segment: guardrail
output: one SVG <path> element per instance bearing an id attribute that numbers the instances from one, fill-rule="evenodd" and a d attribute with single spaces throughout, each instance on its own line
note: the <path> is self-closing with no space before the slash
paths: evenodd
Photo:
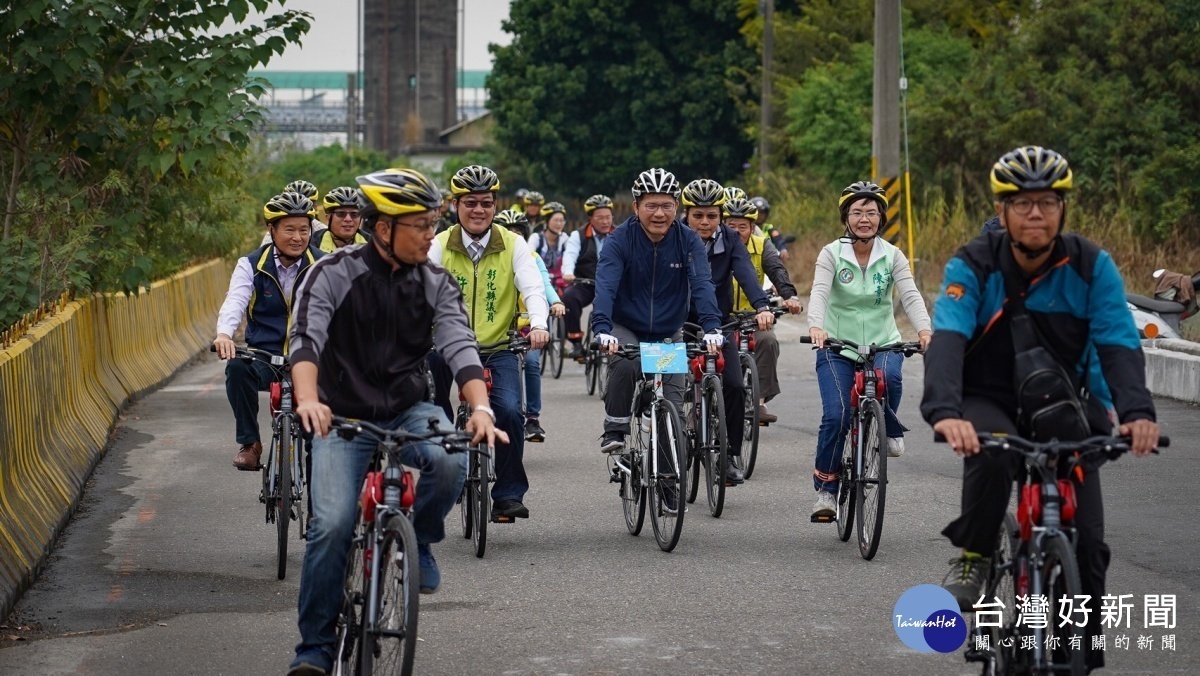
<path id="1" fill-rule="evenodd" d="M 0 353 L 0 617 L 6 616 L 21 593 L 37 575 L 55 539 L 75 509 L 85 481 L 103 453 L 120 408 L 132 398 L 162 383 L 210 342 L 215 318 L 227 286 L 232 263 L 212 260 L 157 282 L 140 295 L 100 294 L 66 303 L 58 313 L 40 322 Z"/>

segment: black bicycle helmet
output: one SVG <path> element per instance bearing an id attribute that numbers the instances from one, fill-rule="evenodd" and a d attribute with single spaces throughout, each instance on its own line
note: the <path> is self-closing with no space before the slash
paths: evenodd
<path id="1" fill-rule="evenodd" d="M 293 192 L 298 193 L 307 197 L 315 204 L 318 198 L 318 188 L 312 183 L 305 180 L 296 180 L 287 184 L 282 192 Z"/>
<path id="2" fill-rule="evenodd" d="M 450 181 L 451 192 L 456 196 L 460 196 L 472 193 L 499 192 L 500 182 L 494 171 L 489 168 L 479 165 L 470 165 L 457 171 Z"/>
<path id="3" fill-rule="evenodd" d="M 327 212 L 336 209 L 339 207 L 351 207 L 358 208 L 357 193 L 357 189 L 353 187 L 342 186 L 330 190 L 322 199 L 322 203 Z"/>
<path id="4" fill-rule="evenodd" d="M 435 184 L 422 173 L 411 169 L 393 168 L 357 177 L 362 195 L 360 211 L 364 219 L 380 215 L 394 216 L 440 209 L 442 201 L 441 193 Z"/>
<path id="5" fill-rule="evenodd" d="M 726 201 L 726 196 L 723 187 L 715 180 L 704 178 L 694 180 L 685 186 L 681 193 L 681 203 L 683 207 L 722 206 Z"/>
<path id="6" fill-rule="evenodd" d="M 884 189 L 875 183 L 868 181 L 857 181 L 843 189 L 839 201 L 839 208 L 843 224 L 846 223 L 850 207 L 862 199 L 869 199 L 877 204 L 881 213 L 886 215 L 888 203 Z"/>
<path id="7" fill-rule="evenodd" d="M 603 208 L 612 209 L 614 205 L 611 198 L 602 194 L 597 194 L 590 197 L 585 201 L 584 206 L 585 213 L 590 214 L 597 209 Z"/>
<path id="8" fill-rule="evenodd" d="M 742 198 L 735 198 L 724 202 L 722 213 L 724 218 L 746 218 L 752 221 L 756 219 L 758 215 L 758 211 L 755 205 L 749 200 Z"/>
<path id="9" fill-rule="evenodd" d="M 505 209 L 496 214 L 494 223 L 515 232 L 525 238 L 529 237 L 529 220 L 525 213 L 515 210 L 509 209 Z"/>
<path id="10" fill-rule="evenodd" d="M 993 193 L 998 196 L 1004 196 L 1023 191 L 1048 190 L 1063 192 L 1073 188 L 1073 176 L 1067 160 L 1061 155 L 1053 150 L 1037 146 L 1025 146 L 1012 150 L 1004 155 L 996 162 L 991 171 L 990 180 Z"/>
<path id="11" fill-rule="evenodd" d="M 755 196 L 750 199 L 750 202 L 754 204 L 760 214 L 766 214 L 770 212 L 771 208 L 767 198 L 760 196 Z"/>
<path id="12" fill-rule="evenodd" d="M 273 197 L 264 205 L 263 214 L 267 223 L 271 224 L 283 218 L 291 216 L 305 216 L 310 219 L 315 217 L 315 208 L 311 199 L 297 192 L 284 192 Z"/>

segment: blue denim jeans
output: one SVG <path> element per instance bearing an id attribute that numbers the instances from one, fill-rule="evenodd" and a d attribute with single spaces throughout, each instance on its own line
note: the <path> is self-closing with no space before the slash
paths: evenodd
<path id="1" fill-rule="evenodd" d="M 525 354 L 525 378 L 526 400 L 524 414 L 526 418 L 538 418 L 542 405 L 541 389 L 542 377 L 540 362 L 543 350 L 531 350 Z"/>
<path id="2" fill-rule="evenodd" d="M 836 492 L 838 483 L 835 477 L 829 477 L 840 472 L 842 451 L 850 423 L 850 392 L 854 379 L 854 362 L 828 349 L 816 351 L 816 372 L 822 404 L 822 418 L 819 428 L 813 482 L 815 489 Z M 902 375 L 903 355 L 896 353 L 881 353 L 876 357 L 875 367 L 883 370 L 887 389 L 887 406 L 885 410 L 885 426 L 888 438 L 902 437 L 906 430 L 896 416 L 902 395 Z"/>
<path id="3" fill-rule="evenodd" d="M 497 425 L 509 435 L 510 444 L 497 444 L 495 451 L 495 464 L 496 480 L 491 491 L 493 500 L 522 500 L 529 487 L 528 480 L 523 464 L 524 428 L 524 415 L 521 409 L 520 379 L 518 355 L 507 350 L 480 356 L 484 366 L 490 370 L 492 375 L 491 406 L 495 413 Z"/>
<path id="4" fill-rule="evenodd" d="M 302 570 L 298 607 L 301 641 L 296 648 L 297 656 L 322 652 L 331 658 L 336 639 L 335 622 L 342 600 L 342 588 L 362 484 L 378 443 L 367 433 L 348 441 L 332 433 L 324 439 L 318 437 L 313 440 L 313 469 L 310 481 L 313 513 Z M 440 542 L 445 536 L 444 519 L 454 506 L 464 483 L 468 461 L 467 453 L 449 454 L 435 442 L 404 446 L 401 456 L 403 464 L 421 470 L 412 517 L 419 544 Z M 403 428 L 413 432 L 427 431 L 429 418 L 436 418 L 441 429 L 452 429 L 440 407 L 428 402 L 418 402 L 394 420 L 373 422 L 388 429 Z"/>

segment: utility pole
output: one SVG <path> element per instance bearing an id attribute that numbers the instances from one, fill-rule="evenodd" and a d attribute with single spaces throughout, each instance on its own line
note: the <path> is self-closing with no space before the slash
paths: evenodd
<path id="1" fill-rule="evenodd" d="M 772 88 L 773 42 L 774 0 L 762 0 L 764 21 L 763 32 L 762 82 L 761 89 L 760 114 L 759 153 L 759 181 L 761 185 L 769 171 L 768 155 L 769 151 L 768 137 L 771 114 Z"/>
<path id="2" fill-rule="evenodd" d="M 873 105 L 872 163 L 871 171 L 873 179 L 885 189 L 889 207 L 883 233 L 888 240 L 895 243 L 900 233 L 899 207 L 901 166 L 900 155 L 900 0 L 875 0 L 875 27 Z"/>

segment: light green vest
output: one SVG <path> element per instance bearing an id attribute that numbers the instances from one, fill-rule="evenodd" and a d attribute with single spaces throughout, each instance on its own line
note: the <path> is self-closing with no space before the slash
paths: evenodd
<path id="1" fill-rule="evenodd" d="M 506 229 L 493 225 L 489 241 L 478 263 L 473 262 L 462 241 L 461 225 L 457 225 L 436 236 L 443 246 L 442 265 L 460 284 L 467 309 L 469 321 L 479 343 L 489 344 L 505 340 L 518 310 L 518 296 L 511 250 L 517 237 Z"/>
<path id="2" fill-rule="evenodd" d="M 895 320 L 892 302 L 893 281 L 892 268 L 897 248 L 883 239 L 876 238 L 873 251 L 865 272 L 859 265 L 851 244 L 838 240 L 824 247 L 834 255 L 835 267 L 823 327 L 832 338 L 850 340 L 861 345 L 872 344 L 882 345 L 898 342 L 901 338 Z M 858 360 L 857 354 L 848 350 L 841 353 L 846 357 Z"/>

